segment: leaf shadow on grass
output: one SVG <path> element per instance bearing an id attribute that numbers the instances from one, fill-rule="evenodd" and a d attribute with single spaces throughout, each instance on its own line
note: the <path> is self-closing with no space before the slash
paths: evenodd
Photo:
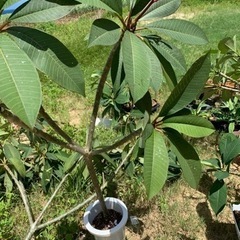
<path id="1" fill-rule="evenodd" d="M 235 228 L 235 225 L 230 223 L 223 223 L 213 219 L 212 216 L 211 212 L 208 206 L 207 202 L 202 202 L 198 204 L 196 208 L 198 214 L 204 221 L 206 225 L 206 230 L 205 234 L 207 239 L 210 240 L 234 240 L 236 239 L 237 240 L 237 236 Z"/>

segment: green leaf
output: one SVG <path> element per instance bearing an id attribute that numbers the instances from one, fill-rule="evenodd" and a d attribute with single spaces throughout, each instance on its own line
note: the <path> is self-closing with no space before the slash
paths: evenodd
<path id="1" fill-rule="evenodd" d="M 156 195 L 161 189 L 167 179 L 168 167 L 169 164 L 168 153 L 164 140 L 163 136 L 158 132 L 157 131 L 153 131 L 152 135 L 147 139 L 145 148 L 144 159 L 144 183 L 146 188 L 147 194 L 149 199 Z"/>
<path id="2" fill-rule="evenodd" d="M 122 14 L 122 10 L 123 6 L 122 4 L 122 0 L 113 0 L 115 1 L 109 0 L 101 0 L 101 1 L 111 8 L 113 11 L 117 13 L 121 16 Z"/>
<path id="3" fill-rule="evenodd" d="M 79 2 L 92 6 L 99 8 L 116 13 L 118 13 L 120 16 L 122 13 L 122 4 L 121 0 L 111 1 L 113 0 L 78 0 Z"/>
<path id="4" fill-rule="evenodd" d="M 183 108 L 198 96 L 198 95 L 202 90 L 208 78 L 211 65 L 209 52 L 207 54 L 201 57 L 194 63 L 193 64 L 174 89 L 171 93 L 170 95 L 163 106 L 159 115 L 160 116 L 164 116 L 173 114 L 177 112 Z"/>
<path id="5" fill-rule="evenodd" d="M 78 153 L 73 153 L 73 155 L 72 153 L 66 161 L 65 159 L 65 162 L 63 166 L 63 170 L 65 173 L 70 171 L 75 164 L 76 164 L 80 157 L 80 154 Z"/>
<path id="6" fill-rule="evenodd" d="M 240 139 L 235 136 L 234 134 L 228 133 L 229 134 L 224 134 L 221 138 L 219 145 L 219 148 L 222 158 L 224 164 L 228 164 L 236 157 L 240 154 Z"/>
<path id="7" fill-rule="evenodd" d="M 163 121 L 162 127 L 165 128 L 171 128 L 176 130 L 179 132 L 191 137 L 196 137 L 196 138 L 209 136 L 211 134 L 215 131 L 215 129 L 211 122 L 204 118 L 196 116 L 190 115 L 187 115 L 183 116 L 176 116 L 165 119 Z"/>
<path id="8" fill-rule="evenodd" d="M 162 1 L 157 1 L 153 4 L 151 6 L 146 12 L 141 19 L 142 20 L 148 20 L 154 18 L 162 18 L 170 15 L 174 13 L 179 7 L 181 3 L 181 0 L 160 0 Z"/>
<path id="9" fill-rule="evenodd" d="M 12 191 L 13 187 L 13 183 L 11 179 L 11 178 L 7 172 L 6 172 L 4 176 L 4 187 L 6 188 L 6 192 L 9 193 Z"/>
<path id="10" fill-rule="evenodd" d="M 14 167 L 16 170 L 21 176 L 22 177 L 24 178 L 26 175 L 26 170 L 24 165 L 21 159 L 15 158 L 10 158 L 9 161 Z"/>
<path id="11" fill-rule="evenodd" d="M 119 39 L 121 34 L 121 30 L 119 26 L 114 22 L 110 20 L 106 19 L 96 19 L 93 23 L 91 29 L 89 37 L 89 47 L 91 47 L 97 45 L 105 45 L 103 46 L 114 45 Z"/>
<path id="12" fill-rule="evenodd" d="M 165 34 L 177 40 L 187 44 L 197 44 L 195 45 L 207 44 L 208 42 L 207 38 L 205 34 L 200 27 L 199 27 L 193 23 L 185 20 L 175 19 L 166 19 L 157 21 L 151 23 L 146 26 L 149 30 L 158 32 L 161 34 Z"/>
<path id="13" fill-rule="evenodd" d="M 227 202 L 227 188 L 224 181 L 222 180 L 216 180 L 213 184 L 210 190 L 208 198 L 211 206 L 215 214 L 217 215 L 222 211 L 225 206 Z"/>
<path id="14" fill-rule="evenodd" d="M 12 145 L 10 144 L 5 144 L 3 148 L 4 150 L 5 155 L 8 160 L 14 167 L 17 171 L 22 177 L 25 177 L 26 173 L 25 167 L 23 161 L 21 159 L 19 151 Z"/>
<path id="15" fill-rule="evenodd" d="M 218 180 L 223 180 L 225 178 L 229 177 L 229 172 L 227 171 L 216 171 L 214 175 Z"/>
<path id="16" fill-rule="evenodd" d="M 16 158 L 21 159 L 19 151 L 11 144 L 8 144 L 8 143 L 3 146 L 4 153 L 7 159 L 14 158 Z"/>
<path id="17" fill-rule="evenodd" d="M 38 74 L 36 70 L 28 56 L 17 46 L 15 42 L 11 40 L 7 35 L 1 34 L 0 37 L 0 87 L 0 100 L 16 115 L 27 125 L 30 127 L 33 127 L 35 123 L 40 107 L 42 99 L 40 82 Z"/>
<path id="18" fill-rule="evenodd" d="M 143 97 L 148 90 L 150 83 L 150 71 L 151 67 L 150 66 L 151 62 L 147 54 L 145 53 L 149 52 L 147 45 L 143 43 L 140 39 L 130 32 L 126 31 L 122 41 L 122 51 L 123 59 L 125 74 L 125 81 L 129 86 L 134 102 L 136 102 Z"/>
<path id="19" fill-rule="evenodd" d="M 49 183 L 50 183 L 52 176 L 52 171 L 53 171 L 51 166 L 50 165 L 48 161 L 45 161 L 44 167 L 41 180 L 41 184 L 44 191 L 45 192 L 47 192 Z"/>
<path id="20" fill-rule="evenodd" d="M 160 57 L 161 56 L 172 65 L 172 67 L 178 70 L 183 73 L 187 72 L 186 71 L 186 63 L 183 55 L 180 50 L 169 43 L 164 42 L 160 37 L 156 36 L 146 36 L 146 38 L 157 54 L 157 57 L 160 53 Z M 159 58 L 159 59 L 162 63 L 161 58 Z"/>
<path id="21" fill-rule="evenodd" d="M 5 9 L 6 5 L 5 7 L 7 0 L 2 0 L 0 3 L 0 9 Z"/>
<path id="22" fill-rule="evenodd" d="M 42 1 L 36 0 L 32 0 L 27 2 L 21 6 L 15 11 L 13 13 L 10 17 L 9 19 L 13 22 L 20 23 L 29 23 L 46 22 L 56 20 L 65 16 L 71 12 L 74 8 L 76 4 L 80 4 L 78 2 L 71 0 L 73 1 L 68 1 L 68 5 L 62 4 L 64 5 L 61 5 L 61 1 L 54 1 L 40 0 Z M 59 4 L 55 2 L 60 2 L 60 4 Z"/>
<path id="23" fill-rule="evenodd" d="M 133 16 L 137 14 L 142 11 L 147 4 L 148 4 L 149 0 L 130 0 L 129 2 L 130 12 L 131 10 L 131 15 Z"/>
<path id="24" fill-rule="evenodd" d="M 12 27 L 7 29 L 7 32 L 14 36 L 14 39 L 21 49 L 25 51 L 29 57 L 33 62 L 38 69 L 48 75 L 50 78 L 61 86 L 67 89 L 78 93 L 85 96 L 85 85 L 81 70 L 77 60 L 72 54 L 59 40 L 52 36 L 41 31 L 35 29 L 24 27 Z"/>
<path id="25" fill-rule="evenodd" d="M 205 166 L 210 167 L 216 169 L 220 169 L 221 167 L 220 168 L 221 163 L 220 165 L 220 160 L 216 158 L 212 158 L 214 159 L 202 160 L 201 163 Z"/>
<path id="26" fill-rule="evenodd" d="M 198 155 L 192 145 L 187 142 L 178 132 L 172 129 L 167 129 L 166 127 L 165 132 L 165 134 L 168 139 L 170 143 L 171 148 L 177 157 L 177 159 L 182 169 L 183 176 L 185 180 L 191 187 L 196 189 L 198 186 L 202 173 L 202 167 Z"/>

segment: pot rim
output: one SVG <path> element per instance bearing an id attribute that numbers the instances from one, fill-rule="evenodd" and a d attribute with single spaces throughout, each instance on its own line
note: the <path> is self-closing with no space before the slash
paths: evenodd
<path id="1" fill-rule="evenodd" d="M 107 237 L 117 232 L 123 228 L 124 227 L 125 227 L 128 217 L 128 211 L 126 205 L 120 200 L 116 198 L 111 197 L 107 197 L 106 199 L 105 197 L 105 202 L 108 201 L 112 201 L 120 205 L 120 206 L 122 210 L 122 218 L 120 222 L 114 227 L 110 229 L 106 230 L 101 230 L 94 228 L 88 220 L 88 217 L 90 213 L 90 211 L 95 205 L 99 204 L 99 200 L 97 200 L 87 208 L 84 214 L 83 220 L 84 222 L 84 224 L 88 231 L 94 235 L 102 237 Z"/>

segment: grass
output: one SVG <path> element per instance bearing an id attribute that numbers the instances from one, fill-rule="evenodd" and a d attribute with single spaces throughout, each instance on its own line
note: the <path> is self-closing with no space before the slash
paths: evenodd
<path id="1" fill-rule="evenodd" d="M 141 175 L 132 178 L 126 177 L 118 179 L 115 193 L 128 205 L 130 215 L 136 215 L 140 222 L 139 229 L 134 229 L 129 222 L 127 228 L 127 240 L 145 239 L 168 240 L 224 240 L 236 238 L 234 227 L 229 216 L 229 209 L 228 207 L 218 219 L 212 214 L 206 202 L 206 196 L 202 193 L 206 188 L 206 180 L 198 191 L 189 188 L 182 179 L 167 185 L 157 197 L 148 201 L 143 187 Z M 45 75 L 41 75 L 44 95 L 44 105 L 63 125 L 80 143 L 84 143 L 86 134 L 85 124 L 88 120 L 89 110 L 94 97 L 91 85 L 92 81 L 91 74 L 100 71 L 109 49 L 105 47 L 99 48 L 86 48 L 88 42 L 84 40 L 89 30 L 91 21 L 103 13 L 97 12 L 82 15 L 79 19 L 72 15 L 71 21 L 43 24 L 39 24 L 39 28 L 52 34 L 63 42 L 74 54 L 81 64 L 87 85 L 86 95 L 85 99 L 62 89 L 48 79 Z M 238 24 L 240 20 L 240 10 L 238 0 L 234 1 L 230 4 L 222 0 L 220 5 L 215 2 L 210 5 L 208 0 L 202 1 L 183 0 L 183 5 L 179 11 L 183 17 L 187 17 L 192 13 L 190 20 L 202 27 L 209 39 L 209 45 L 200 47 L 179 45 L 183 50 L 189 65 L 205 51 L 210 48 L 216 48 L 218 41 L 224 37 L 236 35 L 240 37 L 240 30 Z M 27 230 L 27 219 L 19 195 L 15 193 L 14 198 L 1 200 L 0 205 L 1 210 L 0 220 L 1 232 L 9 232 L 11 236 L 0 238 L 16 240 L 23 238 Z M 52 225 L 40 233 L 38 239 L 77 239 L 86 234 L 85 239 L 90 239 L 82 225 L 82 210 L 56 225 Z M 67 187 L 60 191 L 45 218 L 50 218 L 60 213 L 71 206 L 84 199 L 90 194 L 91 190 L 88 185 L 81 191 L 74 189 L 73 186 L 77 179 L 72 179 Z M 31 189 L 30 200 L 34 206 L 34 214 L 38 213 L 49 198 L 38 187 Z M 202 158 L 208 158 L 214 155 L 214 139 L 202 139 L 194 142 Z M 116 137 L 114 132 L 109 133 L 103 129 L 99 129 L 97 134 L 102 137 L 102 143 L 110 141 L 111 137 Z M 78 121 L 74 123 L 77 128 L 69 124 L 74 119 Z M 6 228 L 15 224 L 10 232 Z M 14 216 L 14 220 L 10 216 L 10 212 Z M 234 180 L 231 185 L 234 190 Z M 234 193 L 230 196 L 234 198 Z"/>

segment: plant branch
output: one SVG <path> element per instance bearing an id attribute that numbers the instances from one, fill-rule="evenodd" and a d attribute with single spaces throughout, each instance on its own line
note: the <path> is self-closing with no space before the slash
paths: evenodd
<path id="1" fill-rule="evenodd" d="M 139 20 L 147 11 L 151 6 L 152 4 L 158 1 L 159 0 L 150 0 L 148 3 L 138 15 L 138 17 L 137 15 L 132 24 L 132 25 L 136 27 L 136 25 Z"/>
<path id="2" fill-rule="evenodd" d="M 239 82 L 236 80 L 221 72 L 217 72 L 219 75 L 227 79 L 228 80 L 229 80 L 234 83 L 238 85 L 239 85 Z"/>
<path id="3" fill-rule="evenodd" d="M 110 151 L 130 141 L 135 137 L 139 136 L 142 132 L 142 129 L 139 129 L 131 133 L 127 136 L 116 142 L 110 146 L 105 147 L 100 149 L 94 150 L 93 150 L 91 154 L 93 155 L 97 155 L 104 152 Z"/>
<path id="4" fill-rule="evenodd" d="M 67 135 L 67 133 L 62 130 L 59 126 L 49 115 L 45 110 L 43 107 L 42 105 L 39 112 L 40 114 L 47 122 L 53 129 L 54 130 L 69 143 L 73 144 L 73 141 L 71 137 Z"/>
<path id="5" fill-rule="evenodd" d="M 4 104 L 0 104 L 0 114 L 7 120 L 11 123 L 15 124 L 27 130 L 31 131 L 38 136 L 46 140 L 46 141 L 54 143 L 64 148 L 70 149 L 71 150 L 76 151 L 81 154 L 84 155 L 86 154 L 85 150 L 81 147 L 74 143 L 73 144 L 67 143 L 43 131 L 36 128 L 31 129 L 16 116 L 11 113 L 11 112 L 7 110 L 6 106 Z"/>
<path id="6" fill-rule="evenodd" d="M 96 92 L 94 104 L 89 127 L 87 138 L 87 143 L 86 148 L 87 146 L 87 150 L 89 153 L 92 149 L 93 140 L 95 128 L 95 124 L 98 112 L 100 106 L 100 102 L 102 95 L 104 86 L 107 79 L 108 74 L 110 70 L 114 55 L 120 44 L 122 40 L 123 36 L 125 32 L 123 31 L 121 36 L 117 43 L 116 43 L 112 49 L 104 67 Z"/>
<path id="7" fill-rule="evenodd" d="M 59 216 L 48 221 L 44 223 L 37 226 L 36 229 L 37 230 L 43 229 L 44 228 L 51 224 L 55 223 L 61 220 L 69 215 L 70 215 L 76 211 L 77 211 L 94 199 L 96 197 L 96 193 L 94 193 L 87 199 L 84 202 L 80 203 L 68 211 Z M 129 151 L 127 155 L 125 157 L 121 162 L 116 170 L 115 169 L 114 175 L 116 175 L 120 170 L 123 165 L 128 159 L 129 157 L 132 153 L 135 146 L 135 144 Z M 101 190 L 102 190 L 107 186 L 109 181 L 107 181 L 101 186 Z M 112 180 L 114 176 L 113 175 L 110 179 L 110 181 Z"/>
<path id="8" fill-rule="evenodd" d="M 25 189 L 21 181 L 16 178 L 16 177 L 9 167 L 5 164 L 4 163 L 4 167 L 6 171 L 7 171 L 14 181 L 18 188 L 21 195 L 21 197 L 23 201 L 24 205 L 28 218 L 30 226 L 32 226 L 34 221 L 34 216 L 32 211 L 31 206 L 28 200 Z"/>
<path id="9" fill-rule="evenodd" d="M 24 239 L 26 240 L 30 240 L 34 234 L 37 229 L 38 231 L 38 223 L 41 221 L 44 214 L 47 209 L 56 195 L 59 190 L 69 175 L 70 174 L 66 174 L 57 187 L 44 207 L 37 218 L 31 226 L 30 230 L 26 238 Z"/>

